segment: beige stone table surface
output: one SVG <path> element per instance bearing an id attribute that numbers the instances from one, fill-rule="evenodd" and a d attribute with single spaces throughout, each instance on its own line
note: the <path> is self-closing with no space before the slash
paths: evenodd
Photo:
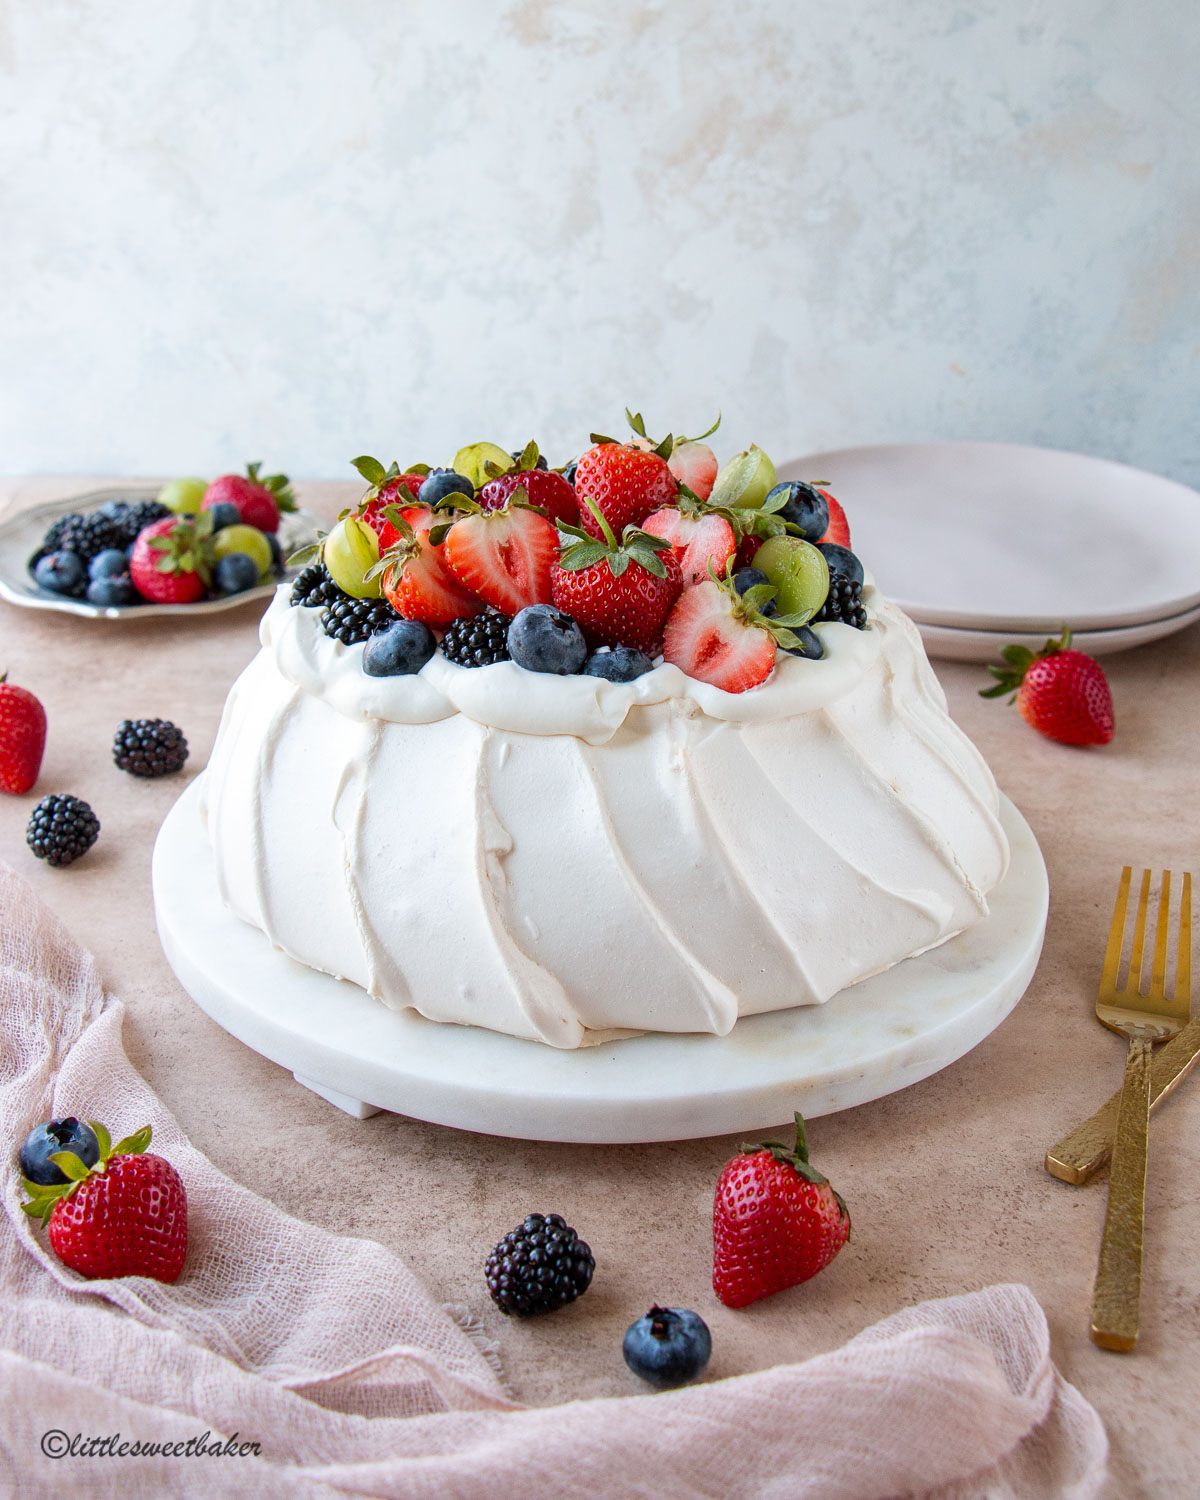
<path id="1" fill-rule="evenodd" d="M 1041 1166 L 1044 1148 L 1103 1101 L 1120 1081 L 1123 1044 L 1094 1021 L 1093 1000 L 1119 869 L 1124 862 L 1198 867 L 1200 627 L 1106 661 L 1116 707 L 1117 735 L 1105 749 L 1075 750 L 1042 739 L 1003 703 L 981 700 L 982 667 L 936 662 L 952 708 L 1038 836 L 1049 868 L 1051 899 L 1044 955 L 1026 998 L 992 1036 L 960 1062 L 897 1095 L 812 1123 L 812 1154 L 852 1206 L 854 1239 L 817 1280 L 736 1313 L 722 1307 L 711 1293 L 710 1207 L 716 1176 L 739 1142 L 731 1137 L 644 1146 L 581 1147 L 486 1138 L 383 1113 L 362 1122 L 347 1117 L 218 1028 L 187 997 L 161 955 L 151 910 L 150 861 L 155 833 L 176 796 L 206 763 L 228 687 L 257 649 L 255 604 L 206 619 L 98 622 L 0 604 L 0 669 L 39 694 L 50 720 L 41 779 L 27 797 L 0 797 L 0 856 L 16 867 L 97 957 L 108 989 L 127 1004 L 126 1049 L 196 1143 L 221 1168 L 292 1213 L 340 1231 L 375 1237 L 406 1259 L 441 1299 L 469 1307 L 499 1342 L 510 1388 L 527 1403 L 642 1392 L 620 1357 L 622 1331 L 654 1302 L 697 1308 L 714 1331 L 713 1378 L 825 1352 L 901 1306 L 1009 1280 L 1028 1284 L 1047 1312 L 1057 1364 L 1098 1408 L 1112 1437 L 1112 1496 L 1200 1494 L 1200 1077 L 1185 1085 L 1153 1123 L 1141 1348 L 1132 1357 L 1098 1351 L 1087 1338 L 1090 1293 L 1105 1202 L 1104 1181 L 1079 1190 L 1050 1179 Z M 489 1301 L 480 1269 L 491 1244 L 531 1210 L 560 1211 L 592 1245 L 599 1268 L 591 1291 L 567 1311 L 525 1324 L 504 1319 Z M 86 797 L 103 823 L 99 843 L 78 865 L 57 871 L 31 857 L 23 837 L 34 801 L 53 790 Z M 182 776 L 143 783 L 111 763 L 111 735 L 124 717 L 168 717 L 186 730 L 192 753 Z M 0 512 L 108 482 L 39 478 L 0 481 Z M 302 502 L 329 515 L 349 499 L 353 487 L 300 485 Z"/>

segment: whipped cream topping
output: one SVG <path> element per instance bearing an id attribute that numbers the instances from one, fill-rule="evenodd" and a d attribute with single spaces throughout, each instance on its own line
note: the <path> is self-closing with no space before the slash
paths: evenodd
<path id="1" fill-rule="evenodd" d="M 460 712 L 481 725 L 526 734 L 569 734 L 599 745 L 610 740 L 634 708 L 685 700 L 712 719 L 745 724 L 787 718 L 829 705 L 853 689 L 879 654 L 879 635 L 834 622 L 814 626 L 827 654 L 814 662 L 780 653 L 770 678 L 758 687 L 737 695 L 686 676 L 678 667 L 664 663 L 630 683 L 614 683 L 595 677 L 530 673 L 509 660 L 480 668 L 462 668 L 437 652 L 418 674 L 374 679 L 361 671 L 363 644 L 346 646 L 323 633 L 317 610 L 289 606 L 287 586 L 281 586 L 263 619 L 259 632 L 264 648 L 272 652 L 279 672 L 290 682 L 352 719 L 424 725 Z M 864 600 L 870 614 L 874 588 L 864 588 Z"/>
<path id="2" fill-rule="evenodd" d="M 436 658 L 417 676 L 373 681 L 360 671 L 361 647 L 344 647 L 321 634 L 316 613 L 276 600 L 263 626 L 263 648 L 231 691 L 204 783 L 204 810 L 226 904 L 298 961 L 361 985 L 387 1005 L 570 1048 L 637 1030 L 729 1032 L 740 1015 L 813 1003 L 955 934 L 987 912 L 987 894 L 1003 876 L 1008 857 L 995 784 L 981 755 L 951 720 L 913 624 L 872 589 L 866 633 L 840 625 L 818 626 L 830 654 L 822 663 L 783 658 L 769 682 L 740 696 L 721 693 L 664 666 L 628 685 L 527 673 L 509 663 L 469 670 Z"/>

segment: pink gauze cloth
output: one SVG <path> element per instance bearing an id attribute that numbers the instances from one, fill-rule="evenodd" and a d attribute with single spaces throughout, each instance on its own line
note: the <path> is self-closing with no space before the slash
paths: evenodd
<path id="1" fill-rule="evenodd" d="M 957 1500 L 1088 1500 L 1103 1485 L 1108 1443 L 1096 1412 L 1051 1364 L 1045 1316 L 1026 1287 L 1003 1286 L 910 1308 L 867 1330 L 832 1355 L 672 1392 L 524 1409 L 507 1396 L 487 1349 L 431 1298 L 403 1262 L 373 1241 L 339 1236 L 296 1220 L 222 1175 L 193 1146 L 123 1053 L 121 1005 L 106 1002 L 94 963 L 12 870 L 0 862 L 0 1182 L 0 1493 L 24 1497 L 157 1495 L 287 1497 L 488 1497 L 521 1492 L 559 1497 L 770 1497 L 774 1500 L 864 1500 L 908 1495 Z M 40 1229 L 23 1213 L 15 1147 L 34 1123 L 68 1114 L 103 1120 L 119 1131 L 152 1124 L 155 1150 L 172 1160 L 187 1186 L 190 1228 L 188 1260 L 175 1287 L 140 1278 L 85 1282 L 55 1260 Z M 204 1455 L 52 1456 L 52 1433 L 176 1445 L 208 1434 Z M 262 1450 L 237 1458 L 211 1452 L 236 1434 Z"/>

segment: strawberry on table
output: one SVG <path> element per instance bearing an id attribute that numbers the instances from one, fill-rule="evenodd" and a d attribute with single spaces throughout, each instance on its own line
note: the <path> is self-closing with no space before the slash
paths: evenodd
<path id="1" fill-rule="evenodd" d="M 560 526 L 560 530 L 575 538 L 551 568 L 552 603 L 579 624 L 590 647 L 627 645 L 652 657 L 658 650 L 665 620 L 683 587 L 680 571 L 668 541 L 626 524 L 619 542 L 597 503 L 588 497 L 582 502 L 601 535 L 598 541 L 580 527 Z"/>
<path id="2" fill-rule="evenodd" d="M 1036 654 L 1027 647 L 1012 645 L 1001 650 L 1007 667 L 990 665 L 988 669 L 997 680 L 991 687 L 980 690 L 981 696 L 991 698 L 1011 694 L 1024 721 L 1042 734 L 1061 743 L 1080 746 L 1109 744 L 1114 734 L 1114 713 L 1111 692 L 1102 667 L 1093 658 L 1070 646 L 1071 632 L 1065 628 L 1061 640 L 1048 640 L 1042 650 Z"/>
<path id="3" fill-rule="evenodd" d="M 733 556 L 737 546 L 733 529 L 728 520 L 716 513 L 689 513 L 673 505 L 656 511 L 643 522 L 643 529 L 670 542 L 681 571 L 685 588 L 706 580 L 710 577 L 709 564 L 717 574 L 723 573 L 729 558 Z"/>
<path id="4" fill-rule="evenodd" d="M 704 581 L 684 590 L 666 622 L 663 638 L 663 660 L 679 667 L 687 675 L 732 693 L 740 693 L 763 683 L 774 669 L 777 645 L 789 649 L 803 644 L 795 632 L 813 616 L 810 609 L 791 614 L 765 614 L 764 609 L 775 600 L 776 589 L 768 584 L 756 584 L 740 594 L 733 581 L 731 559 L 725 577 Z"/>
<path id="5" fill-rule="evenodd" d="M 622 444 L 609 439 L 593 439 L 597 443 L 580 457 L 575 473 L 574 486 L 579 505 L 580 523 L 586 533 L 597 538 L 602 537 L 597 511 L 615 535 L 620 535 L 627 525 L 640 525 L 648 515 L 675 500 L 680 488 L 666 461 L 657 451 L 646 451 L 631 444 Z"/>
<path id="6" fill-rule="evenodd" d="M 155 603 L 191 603 L 203 598 L 212 580 L 214 562 L 211 515 L 202 512 L 195 516 L 172 516 L 153 523 L 139 532 L 130 560 L 130 578 L 139 595 Z"/>
<path id="7" fill-rule="evenodd" d="M 112 1145 L 108 1131 L 99 1122 L 88 1122 L 98 1147 L 98 1156 L 89 1166 L 76 1150 L 65 1149 L 48 1156 L 66 1180 L 49 1184 L 22 1179 L 29 1199 L 22 1205 L 26 1213 L 47 1225 L 50 1243 L 61 1262 L 88 1280 L 138 1275 L 173 1284 L 181 1273 L 187 1249 L 187 1199 L 183 1182 L 170 1162 L 146 1151 L 152 1136 L 148 1126 Z"/>
<path id="8" fill-rule="evenodd" d="M 208 486 L 201 503 L 202 509 L 210 509 L 218 503 L 231 503 L 236 506 L 242 522 L 264 532 L 274 532 L 278 529 L 281 511 L 295 510 L 295 500 L 286 474 L 259 477 L 260 463 L 247 464 L 245 476 L 230 473 L 220 476 Z"/>
<path id="9" fill-rule="evenodd" d="M 551 602 L 551 569 L 559 554 L 559 539 L 554 524 L 522 503 L 525 488 L 517 485 L 510 502 L 502 509 L 466 514 L 454 522 L 446 536 L 442 550 L 444 560 L 454 577 L 471 593 L 509 616 L 532 604 Z"/>
<path id="10" fill-rule="evenodd" d="M 747 1148 L 724 1167 L 717 1184 L 713 1217 L 714 1245 L 713 1287 L 717 1296 L 729 1308 L 739 1308 L 810 1279 L 833 1260 L 850 1236 L 851 1220 L 843 1199 L 809 1160 L 803 1118 L 796 1113 L 797 1140 L 793 1151 L 774 1141 Z"/>
<path id="11" fill-rule="evenodd" d="M 372 571 L 382 575 L 383 594 L 402 618 L 419 621 L 435 628 L 444 628 L 454 620 L 479 614 L 484 608 L 483 601 L 463 587 L 446 564 L 442 545 L 431 540 L 429 533 L 435 526 L 442 530 L 447 524 L 446 517 L 425 506 L 412 506 L 398 512 L 392 509 L 395 540 L 384 550 Z"/>
<path id="12" fill-rule="evenodd" d="M 47 721 L 44 709 L 40 702 L 29 690 L 7 681 L 7 673 L 0 673 L 0 792 L 23 796 L 36 782 L 44 751 Z"/>

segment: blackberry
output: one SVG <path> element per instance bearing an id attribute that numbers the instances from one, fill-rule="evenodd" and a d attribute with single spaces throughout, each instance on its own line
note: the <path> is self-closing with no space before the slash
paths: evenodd
<path id="1" fill-rule="evenodd" d="M 830 577 L 829 593 L 821 609 L 813 618 L 813 623 L 824 621 L 840 621 L 861 630 L 867 628 L 867 614 L 862 605 L 862 583 L 833 572 Z"/>
<path id="2" fill-rule="evenodd" d="M 148 499 L 125 506 L 123 514 L 115 521 L 121 533 L 120 546 L 127 546 L 135 541 L 140 531 L 147 526 L 172 514 L 168 507 L 153 499 Z"/>
<path id="3" fill-rule="evenodd" d="M 124 720 L 116 732 L 113 744 L 113 758 L 119 768 L 139 777 L 155 778 L 181 770 L 189 752 L 185 735 L 173 723 L 159 719 Z"/>
<path id="4" fill-rule="evenodd" d="M 365 641 L 373 635 L 393 624 L 399 615 L 385 599 L 362 599 L 344 596 L 329 605 L 321 615 L 321 624 L 325 634 L 347 645 Z"/>
<path id="5" fill-rule="evenodd" d="M 294 580 L 290 596 L 290 605 L 324 609 L 346 595 L 334 582 L 322 561 L 316 561 L 304 568 Z"/>
<path id="6" fill-rule="evenodd" d="M 471 618 L 457 619 L 450 624 L 441 643 L 441 649 L 447 659 L 461 666 L 470 668 L 486 666 L 510 658 L 506 635 L 512 619 L 504 614 L 488 612 Z"/>
<path id="7" fill-rule="evenodd" d="M 504 1314 L 524 1317 L 554 1311 L 581 1296 L 591 1283 L 596 1261 L 588 1247 L 557 1213 L 546 1216 L 534 1212 L 494 1247 L 485 1265 L 485 1276 L 491 1297 Z"/>
<path id="8" fill-rule="evenodd" d="M 118 526 L 111 518 L 98 511 L 90 514 L 72 513 L 53 525 L 43 542 L 43 551 L 65 550 L 75 552 L 85 563 L 89 563 L 98 553 L 109 548 L 124 548 L 126 543 Z M 54 546 L 48 546 L 51 535 L 56 535 Z"/>
<path id="9" fill-rule="evenodd" d="M 27 827 L 26 841 L 33 853 L 53 866 L 65 866 L 85 854 L 96 841 L 101 826 L 89 804 L 70 794 L 52 794 L 42 799 L 34 809 Z"/>

